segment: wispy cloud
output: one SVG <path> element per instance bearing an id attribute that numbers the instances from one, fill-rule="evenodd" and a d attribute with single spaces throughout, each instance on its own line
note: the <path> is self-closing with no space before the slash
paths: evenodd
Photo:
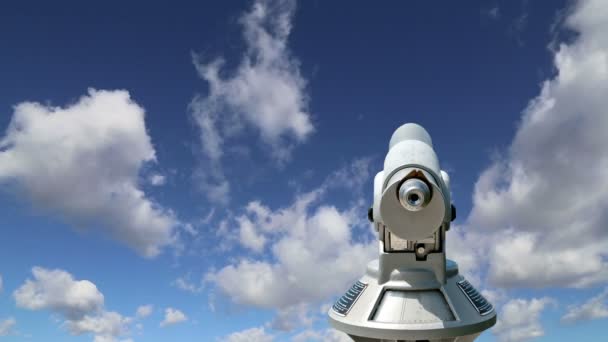
<path id="1" fill-rule="evenodd" d="M 138 307 L 136 311 L 136 317 L 140 318 L 144 318 L 149 316 L 153 313 L 154 309 L 153 305 L 149 304 L 145 305 L 143 305 Z"/>
<path id="2" fill-rule="evenodd" d="M 528 7 L 528 0 L 522 0 L 522 6 L 521 13 L 515 18 L 511 22 L 508 28 L 508 32 L 507 32 L 510 36 L 514 38 L 518 45 L 523 46 L 524 42 L 523 35 L 528 25 L 529 18 L 530 14 Z"/>
<path id="3" fill-rule="evenodd" d="M 164 185 L 166 181 L 166 177 L 164 175 L 158 174 L 151 174 L 148 179 L 150 184 L 154 186 L 160 186 Z"/>
<path id="4" fill-rule="evenodd" d="M 586 302 L 580 305 L 573 305 L 569 307 L 567 312 L 561 319 L 562 322 L 567 323 L 573 323 L 578 321 L 599 319 L 608 317 L 608 288 L 605 288 L 602 292 L 586 301 Z"/>
<path id="5" fill-rule="evenodd" d="M 6 336 L 12 333 L 15 326 L 16 326 L 17 322 L 13 317 L 10 317 L 3 320 L 0 320 L 0 337 L 2 336 Z"/>
<path id="6" fill-rule="evenodd" d="M 200 137 L 206 164 L 201 171 L 201 181 L 206 194 L 211 201 L 226 203 L 229 197 L 230 184 L 224 173 L 221 161 L 225 153 L 225 142 L 245 132 L 247 128 L 252 129 L 269 149 L 272 157 L 280 163 L 287 162 L 294 146 L 306 140 L 314 129 L 308 109 L 308 96 L 306 92 L 306 81 L 300 74 L 298 61 L 291 55 L 287 45 L 292 26 L 295 1 L 289 0 L 256 0 L 251 9 L 240 20 L 246 45 L 246 50 L 238 67 L 232 72 L 223 71 L 224 61 L 220 58 L 207 63 L 198 55 L 194 55 L 194 63 L 199 74 L 210 85 L 208 94 L 195 97 L 190 106 L 192 115 L 200 130 Z"/>
<path id="7" fill-rule="evenodd" d="M 203 290 L 202 281 L 195 283 L 190 280 L 189 276 L 184 276 L 186 277 L 179 277 L 171 284 L 175 286 L 179 289 L 188 292 L 195 293 L 199 293 Z"/>
<path id="8" fill-rule="evenodd" d="M 501 18 L 501 12 L 500 7 L 496 4 L 492 6 L 491 7 L 482 9 L 481 13 L 483 17 L 488 18 L 492 20 L 497 20 Z"/>

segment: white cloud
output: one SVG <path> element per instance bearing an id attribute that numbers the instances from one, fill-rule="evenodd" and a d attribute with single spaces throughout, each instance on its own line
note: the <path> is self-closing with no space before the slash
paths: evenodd
<path id="1" fill-rule="evenodd" d="M 266 332 L 264 327 L 256 327 L 233 333 L 220 339 L 220 341 L 225 342 L 270 342 L 274 341 L 274 336 Z"/>
<path id="2" fill-rule="evenodd" d="M 313 317 L 310 312 L 310 306 L 305 303 L 301 303 L 301 304 L 290 306 L 284 308 L 278 309 L 276 315 L 270 325 L 274 330 L 283 331 L 291 331 L 297 328 L 304 327 L 310 327 L 313 323 Z"/>
<path id="3" fill-rule="evenodd" d="M 319 301 L 344 291 L 353 280 L 362 275 L 368 262 L 377 254 L 377 242 L 373 240 L 369 242 L 355 242 L 352 238 L 351 233 L 355 220 L 351 211 L 341 211 L 332 206 L 320 206 L 310 214 L 304 209 L 299 216 L 294 214 L 298 209 L 296 205 L 302 201 L 301 196 L 292 207 L 280 209 L 269 214 L 272 218 L 290 218 L 275 227 L 279 236 L 271 246 L 274 261 L 242 259 L 235 264 L 228 265 L 216 272 L 207 273 L 206 279 L 214 283 L 237 303 L 268 308 L 283 308 L 305 302 Z M 271 219 L 271 225 L 259 227 L 258 232 L 273 226 Z M 245 288 L 239 284 L 251 284 Z"/>
<path id="4" fill-rule="evenodd" d="M 608 175 L 608 136 L 606 132 L 608 117 L 606 97 L 608 89 L 608 5 L 605 1 L 579 1 L 565 22 L 567 27 L 579 33 L 574 41 L 562 44 L 555 50 L 554 63 L 557 74 L 543 83 L 540 95 L 531 101 L 525 110 L 517 131 L 505 158 L 499 159 L 483 172 L 476 184 L 473 200 L 474 205 L 465 230 L 477 239 L 477 245 L 487 246 L 483 259 L 489 263 L 489 279 L 492 285 L 503 287 L 584 287 L 608 281 L 608 232 L 605 228 L 608 223 Z"/>
<path id="5" fill-rule="evenodd" d="M 50 270 L 39 267 L 34 267 L 32 271 L 34 278 L 33 280 L 28 279 L 23 285 L 14 291 L 14 296 L 17 306 L 32 310 L 49 310 L 60 313 L 65 316 L 71 319 L 76 319 L 81 317 L 90 312 L 97 312 L 103 307 L 104 299 L 103 295 L 92 282 L 85 280 L 75 280 L 72 275 L 62 270 Z"/>
<path id="6" fill-rule="evenodd" d="M 591 249 L 590 251 L 579 246 L 555 245 L 553 249 L 545 244 L 544 235 L 518 231 L 509 230 L 504 233 L 497 234 L 498 240 L 493 244 L 493 248 L 489 254 L 492 265 L 489 270 L 490 280 L 495 284 L 505 287 L 542 287 L 557 286 L 584 287 L 599 282 L 605 282 L 608 275 L 606 263 L 602 256 L 603 252 Z M 579 253 L 590 253 L 586 256 Z M 539 245 L 542 249 L 537 251 Z"/>
<path id="7" fill-rule="evenodd" d="M 266 243 L 266 239 L 264 235 L 257 232 L 254 224 L 246 217 L 241 217 L 237 219 L 239 224 L 239 240 L 241 244 L 245 247 L 250 249 L 256 252 L 261 252 L 264 248 Z M 255 203 L 249 203 L 252 204 L 257 204 Z"/>
<path id="8" fill-rule="evenodd" d="M 479 266 L 484 259 L 485 249 L 487 246 L 483 244 L 488 238 L 477 234 L 466 227 L 454 224 L 446 234 L 446 257 L 458 262 L 459 272 L 474 284 L 482 284 Z M 471 245 L 480 246 L 480 248 L 470 248 Z"/>
<path id="9" fill-rule="evenodd" d="M 134 342 L 134 340 L 130 338 L 117 340 L 117 339 L 111 336 L 96 335 L 94 338 L 93 342 Z"/>
<path id="10" fill-rule="evenodd" d="M 171 308 L 166 308 L 165 311 L 165 315 L 164 319 L 160 324 L 161 327 L 164 327 L 187 321 L 188 319 L 186 315 L 184 313 L 177 309 Z"/>
<path id="11" fill-rule="evenodd" d="M 149 316 L 152 314 L 154 307 L 153 309 L 153 305 L 149 304 L 145 305 L 143 305 L 138 307 L 136 311 L 136 317 L 140 318 L 144 318 Z"/>
<path id="12" fill-rule="evenodd" d="M 3 290 L 3 279 L 1 275 L 0 276 L 0 294 Z"/>
<path id="13" fill-rule="evenodd" d="M 172 284 L 181 290 L 193 293 L 200 293 L 202 290 L 202 285 L 199 285 L 192 282 L 189 278 L 189 276 L 185 276 L 187 277 L 178 277 Z"/>
<path id="14" fill-rule="evenodd" d="M 373 177 L 370 172 L 370 167 L 372 160 L 369 156 L 355 159 L 346 165 L 331 173 L 324 181 L 320 190 L 325 191 L 334 188 L 347 190 L 350 194 L 350 198 L 355 199 L 360 198 L 364 196 L 366 201 L 369 201 L 370 191 L 373 187 Z"/>
<path id="15" fill-rule="evenodd" d="M 225 141 L 236 136 L 247 128 L 252 128 L 270 149 L 273 157 L 281 163 L 289 159 L 291 151 L 296 144 L 304 141 L 314 130 L 308 110 L 308 97 L 305 90 L 306 81 L 300 74 L 298 61 L 292 57 L 287 45 L 295 9 L 295 0 L 259 0 L 254 2 L 252 9 L 240 19 L 247 48 L 238 68 L 226 77 L 222 77 L 223 59 L 218 59 L 210 63 L 203 62 L 195 55 L 194 62 L 199 74 L 209 85 L 209 95 L 195 97 L 190 106 L 193 117 L 201 131 L 200 136 L 204 152 L 209 162 L 209 168 L 202 171 L 202 180 L 210 200 L 227 202 L 229 184 L 222 170 L 221 159 L 224 154 Z"/>
<path id="16" fill-rule="evenodd" d="M 176 221 L 171 212 L 162 208 L 147 197 L 138 187 L 139 172 L 144 163 L 155 161 L 155 152 L 145 127 L 143 108 L 134 102 L 126 90 L 109 91 L 89 89 L 88 93 L 76 102 L 65 107 L 54 107 L 32 102 L 24 102 L 15 106 L 13 116 L 5 135 L 0 141 L 0 182 L 14 186 L 36 206 L 46 211 L 58 214 L 79 228 L 101 228 L 117 240 L 123 242 L 145 256 L 156 256 L 163 246 L 170 245 L 174 240 L 174 228 Z"/>
<path id="17" fill-rule="evenodd" d="M 166 182 L 166 177 L 160 174 L 151 174 L 148 179 L 150 184 L 156 186 L 161 186 L 165 184 Z"/>
<path id="18" fill-rule="evenodd" d="M 599 294 L 591 298 L 580 306 L 570 306 L 566 314 L 561 318 L 562 322 L 569 323 L 573 323 L 578 321 L 598 319 L 608 317 L 608 287 Z"/>
<path id="19" fill-rule="evenodd" d="M 289 207 L 281 208 L 275 211 L 257 200 L 249 202 L 245 209 L 245 214 L 236 217 L 236 225 L 238 229 L 238 241 L 244 247 L 258 253 L 263 251 L 268 240 L 274 235 L 284 233 L 288 230 L 302 231 L 306 229 L 306 219 L 311 206 L 320 200 L 322 196 L 331 190 L 338 188 L 347 189 L 355 202 L 362 194 L 362 188 L 369 182 L 371 158 L 359 158 L 331 173 L 318 188 L 299 195 Z M 356 225 L 362 222 L 354 222 L 350 224 Z"/>
<path id="20" fill-rule="evenodd" d="M 321 331 L 315 330 L 306 330 L 294 336 L 290 341 L 297 342 L 311 342 L 315 341 L 322 342 L 352 342 L 353 340 L 346 334 L 342 332 L 338 331 L 334 329 L 326 329 Z"/>
<path id="21" fill-rule="evenodd" d="M 241 215 L 232 215 L 233 219 L 223 221 L 220 235 L 223 241 L 228 241 L 228 247 L 224 246 L 223 252 L 237 243 L 251 252 L 242 257 L 230 260 L 227 265 L 207 272 L 204 278 L 237 304 L 276 310 L 276 317 L 267 325 L 274 329 L 284 331 L 310 327 L 317 318 L 315 312 L 309 309 L 318 304 L 325 303 L 333 297 L 342 293 L 364 272 L 368 262 L 377 256 L 377 241 L 366 218 L 367 208 L 358 196 L 362 194 L 361 188 L 366 183 L 358 180 L 361 174 L 369 174 L 369 159 L 359 159 L 331 174 L 319 187 L 308 192 L 298 194 L 290 205 L 274 210 L 260 201 L 252 201 L 244 207 Z M 323 195 L 337 189 L 345 190 L 351 195 L 356 194 L 346 209 L 342 210 L 322 202 Z M 251 248 L 239 233 L 246 224 L 252 232 L 264 238 L 265 244 L 261 249 Z M 246 288 L 238 284 L 249 284 Z"/>
<path id="22" fill-rule="evenodd" d="M 14 318 L 10 317 L 1 321 L 0 322 L 0 337 L 5 336 L 11 334 L 12 331 L 17 322 Z"/>
<path id="23" fill-rule="evenodd" d="M 104 310 L 104 296 L 97 288 L 95 284 L 87 280 L 75 280 L 73 276 L 64 270 L 50 270 L 35 266 L 32 270 L 33 279 L 29 279 L 13 293 L 17 306 L 23 308 L 31 310 L 48 310 L 61 315 L 66 319 L 64 325 L 72 335 L 78 335 L 89 333 L 94 334 L 95 341 L 115 341 L 120 336 L 128 332 L 128 327 L 132 320 L 128 317 L 124 317 L 118 313 Z"/>
<path id="24" fill-rule="evenodd" d="M 504 289 L 485 289 L 481 291 L 481 293 L 486 299 L 494 305 L 494 307 L 498 307 L 502 306 L 502 302 L 503 303 L 509 299 L 507 293 Z"/>
<path id="25" fill-rule="evenodd" d="M 543 336 L 544 332 L 540 323 L 540 316 L 542 312 L 546 307 L 554 302 L 552 299 L 544 297 L 539 299 L 535 298 L 530 300 L 520 299 L 513 299 L 507 302 L 503 307 L 498 317 L 498 321 L 492 332 L 497 335 L 499 340 L 512 342 L 523 341 L 533 338 Z"/>
<path id="26" fill-rule="evenodd" d="M 68 330 L 74 335 L 79 335 L 87 333 L 91 333 L 95 335 L 95 342 L 102 341 L 116 341 L 118 336 L 120 336 L 128 332 L 128 325 L 132 322 L 132 318 L 124 317 L 116 312 L 103 311 L 99 314 L 90 315 L 86 315 L 77 320 L 68 320 L 65 324 Z"/>
<path id="27" fill-rule="evenodd" d="M 237 222 L 247 220 L 258 234 L 264 234 L 273 243 L 268 247 L 272 254 L 272 261 L 244 258 L 206 275 L 206 280 L 214 283 L 236 303 L 266 308 L 279 308 L 283 310 L 300 303 L 320 301 L 344 291 L 353 280 L 362 275 L 367 264 L 377 253 L 377 243 L 370 234 L 365 242 L 355 241 L 352 235 L 352 230 L 361 224 L 356 217 L 366 210 L 359 206 L 343 212 L 331 205 L 317 205 L 315 209 L 311 207 L 319 198 L 324 190 L 318 189 L 298 196 L 292 205 L 273 211 L 259 202 L 252 202 L 247 205 L 245 214 Z M 251 284 L 244 288 L 238 284 Z"/>
<path id="28" fill-rule="evenodd" d="M 516 134 L 506 154 L 492 163 L 480 176 L 475 187 L 472 210 L 463 227 L 455 226 L 447 235 L 447 253 L 458 262 L 462 271 L 475 282 L 494 287 L 483 291 L 497 303 L 506 301 L 494 331 L 502 341 L 526 340 L 544 334 L 540 321 L 541 312 L 552 300 L 545 298 L 528 300 L 508 299 L 508 288 L 587 287 L 608 281 L 608 263 L 606 259 L 608 247 L 608 232 L 604 228 L 608 222 L 608 200 L 605 194 L 608 189 L 608 174 L 604 171 L 608 165 L 608 137 L 604 132 L 608 124 L 605 97 L 608 91 L 608 41 L 605 34 L 608 30 L 608 6 L 602 1 L 581 1 L 576 4 L 565 22 L 568 28 L 579 32 L 577 38 L 553 50 L 556 75 L 543 83 L 540 95 L 533 99 L 524 111 Z M 579 307 L 572 307 L 562 320 L 566 322 L 603 312 L 593 299 Z M 471 244 L 480 248 L 470 248 Z"/>

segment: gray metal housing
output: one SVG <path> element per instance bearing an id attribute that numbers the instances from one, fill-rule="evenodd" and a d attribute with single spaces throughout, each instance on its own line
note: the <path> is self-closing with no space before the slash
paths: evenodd
<path id="1" fill-rule="evenodd" d="M 391 139 L 383 170 L 378 173 L 374 180 L 374 201 L 370 214 L 379 238 L 379 258 L 369 263 L 366 274 L 345 293 L 328 312 L 331 326 L 346 333 L 356 341 L 427 341 L 457 342 L 473 341 L 481 332 L 496 324 L 496 314 L 492 305 L 460 274 L 456 263 L 445 258 L 445 240 L 454 212 L 450 197 L 448 173 L 440 169 L 438 158 L 433 148 L 430 136 L 421 126 L 414 124 L 405 124 L 395 131 Z M 423 207 L 410 205 L 404 197 L 409 193 L 424 197 Z"/>

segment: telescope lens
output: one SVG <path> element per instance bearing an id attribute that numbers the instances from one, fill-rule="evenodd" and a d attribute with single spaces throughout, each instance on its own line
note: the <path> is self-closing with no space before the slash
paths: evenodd
<path id="1" fill-rule="evenodd" d="M 413 211 L 418 211 L 423 209 L 430 201 L 431 197 L 431 193 L 429 188 L 427 184 L 419 179 L 413 178 L 406 181 L 400 186 L 399 191 L 398 197 L 401 204 L 406 210 Z"/>

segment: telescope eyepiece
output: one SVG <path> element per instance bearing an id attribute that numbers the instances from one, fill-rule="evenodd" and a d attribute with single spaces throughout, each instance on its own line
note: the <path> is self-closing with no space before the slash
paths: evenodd
<path id="1" fill-rule="evenodd" d="M 423 181 L 417 178 L 413 178 L 405 181 L 399 188 L 398 197 L 402 206 L 407 210 L 415 212 L 424 209 L 430 201 L 432 196 L 429 186 Z"/>

